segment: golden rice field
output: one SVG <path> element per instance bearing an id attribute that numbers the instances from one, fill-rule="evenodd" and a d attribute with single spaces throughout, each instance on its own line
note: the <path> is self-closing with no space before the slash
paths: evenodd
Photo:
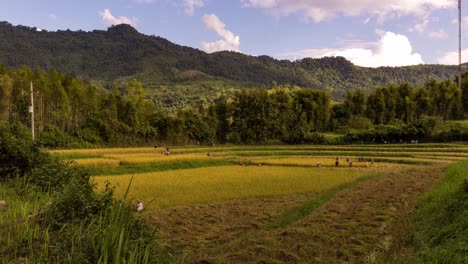
<path id="1" fill-rule="evenodd" d="M 79 159 L 74 161 L 76 164 L 87 167 L 113 167 L 118 166 L 120 165 L 120 161 L 115 159 L 103 158 L 85 158 L 83 159 Z"/>
<path id="2" fill-rule="evenodd" d="M 399 245 L 408 242 L 398 239 L 412 232 L 403 225 L 410 219 L 417 198 L 441 177 L 443 168 L 451 163 L 468 159 L 468 145 L 460 144 L 386 144 L 388 145 L 304 146 L 207 146 L 170 147 L 170 156 L 162 155 L 163 147 L 54 150 L 52 154 L 88 169 L 98 192 L 109 182 L 115 187 L 115 199 L 125 198 L 134 205 L 136 200 L 142 200 L 146 211 L 140 215 L 158 230 L 158 240 L 172 257 L 167 263 L 363 263 L 394 241 Z M 335 167 L 335 158 L 339 157 L 339 166 Z M 364 157 L 366 162 L 359 162 L 357 157 Z M 347 159 L 352 161 L 351 168 Z"/>
<path id="3" fill-rule="evenodd" d="M 319 193 L 372 174 L 394 170 L 409 165 L 422 165 L 447 163 L 468 158 L 468 145 L 459 145 L 421 144 L 419 145 L 388 145 L 384 148 L 380 145 L 320 146 L 259 146 L 171 147 L 169 156 L 162 155 L 163 147 L 62 150 L 50 151 L 54 155 L 71 160 L 78 165 L 90 168 L 93 179 L 101 189 L 106 180 L 116 187 L 116 196 L 123 195 L 131 179 L 129 199 L 140 199 L 153 208 L 163 208 L 183 205 L 200 204 L 250 198 L 281 196 L 305 193 Z M 358 156 L 365 156 L 367 162 L 357 162 Z M 335 168 L 335 157 L 340 157 L 339 168 Z M 214 161 L 223 161 L 223 165 L 209 164 Z M 352 160 L 352 168 L 350 168 L 346 158 Z M 114 170 L 109 177 L 106 170 Z M 317 168 L 317 163 L 321 163 L 321 168 Z"/>
<path id="4" fill-rule="evenodd" d="M 260 197 L 278 196 L 310 192 L 320 192 L 357 179 L 368 174 L 364 169 L 348 170 L 337 170 L 326 168 L 318 170 L 311 170 L 311 168 L 262 166 L 225 166 L 221 167 L 188 169 L 163 172 L 156 172 L 131 175 L 109 176 L 96 176 L 95 181 L 99 186 L 103 186 L 106 180 L 118 186 L 116 190 L 118 194 L 124 193 L 131 181 L 129 197 L 133 199 L 139 199 L 147 202 L 154 208 L 158 208 L 223 201 L 227 200 Z"/>
<path id="5" fill-rule="evenodd" d="M 294 166 L 311 167 L 317 167 L 317 164 L 320 164 L 320 167 L 336 167 L 335 162 L 335 158 L 331 157 L 305 157 L 299 156 L 294 158 L 288 157 L 270 158 L 266 158 L 252 159 L 251 162 L 255 164 L 270 165 Z M 366 162 L 357 162 L 355 157 L 353 157 L 354 162 L 350 163 L 352 167 L 359 167 L 363 168 L 366 167 Z M 338 167 L 342 168 L 351 166 L 346 160 L 346 158 L 341 158 L 339 161 Z M 367 164 L 368 167 L 373 165 L 371 161 L 368 161 Z"/>
<path id="6" fill-rule="evenodd" d="M 209 156 L 202 154 L 187 154 L 173 155 L 167 156 L 155 154 L 156 155 L 143 155 L 139 154 L 135 155 L 124 155 L 121 154 L 117 155 L 103 155 L 110 159 L 120 160 L 120 165 L 125 166 L 132 166 L 149 165 L 159 163 L 175 162 L 179 162 L 196 160 L 210 160 L 215 159 L 215 157 Z"/>

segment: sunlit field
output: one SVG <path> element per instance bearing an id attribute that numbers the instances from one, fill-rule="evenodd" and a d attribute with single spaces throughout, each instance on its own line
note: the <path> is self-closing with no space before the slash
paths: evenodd
<path id="1" fill-rule="evenodd" d="M 130 205 L 136 205 L 137 200 L 143 202 L 145 209 L 141 215 L 157 228 L 163 243 L 169 245 L 173 256 L 188 256 L 173 262 L 199 263 L 199 251 L 208 256 L 214 256 L 213 263 L 240 263 L 245 257 L 269 254 L 273 252 L 293 252 L 300 246 L 319 252 L 329 251 L 329 255 L 343 254 L 351 257 L 354 253 L 367 254 L 367 248 L 374 248 L 387 235 L 385 226 L 390 226 L 397 219 L 410 219 L 405 206 L 412 201 L 426 188 L 440 177 L 443 168 L 455 162 L 468 159 L 468 144 L 378 144 L 333 146 L 324 145 L 274 146 L 184 146 L 170 147 L 170 155 L 164 155 L 165 147 L 53 150 L 52 154 L 77 166 L 83 166 L 91 175 L 97 191 L 103 190 L 108 182 L 114 189 L 114 199 L 126 199 Z M 354 233 L 355 225 L 366 231 L 361 235 Z M 334 239 L 338 235 L 344 246 L 337 247 Z M 287 253 L 285 259 L 281 254 L 282 263 L 290 263 Z M 342 248 L 351 251 L 339 253 Z"/>
<path id="2" fill-rule="evenodd" d="M 80 159 L 73 161 L 79 165 L 87 167 L 113 167 L 118 166 L 120 165 L 120 161 L 115 159 L 103 158 L 83 158 L 85 159 Z"/>
<path id="3" fill-rule="evenodd" d="M 336 170 L 325 168 L 318 170 L 312 170 L 308 168 L 300 168 L 265 166 L 223 166 L 223 167 L 189 169 L 162 172 L 147 173 L 132 175 L 110 176 L 96 176 L 95 181 L 99 186 L 103 186 L 105 181 L 109 181 L 113 184 L 119 186 L 116 190 L 117 196 L 122 195 L 131 181 L 129 197 L 146 201 L 153 207 L 157 208 L 213 202 L 218 202 L 227 200 L 260 197 L 278 196 L 309 192 L 320 192 L 357 179 L 368 174 L 364 169 L 346 170 Z"/>
<path id="4" fill-rule="evenodd" d="M 338 166 L 335 165 L 336 158 L 330 157 L 302 157 L 287 157 L 269 158 L 265 158 L 251 159 L 252 163 L 266 165 L 294 166 L 309 167 L 337 167 L 341 168 L 346 167 L 365 167 L 369 167 L 373 165 L 372 159 L 366 162 L 358 162 L 356 157 L 343 157 L 339 159 Z"/>
<path id="5" fill-rule="evenodd" d="M 166 147 L 56 150 L 50 152 L 73 163 L 88 168 L 98 188 L 102 188 L 107 180 L 114 186 L 117 197 L 122 197 L 130 184 L 128 199 L 144 200 L 148 208 L 164 208 L 184 205 L 201 204 L 230 200 L 291 195 L 305 193 L 320 193 L 363 177 L 399 169 L 411 165 L 420 165 L 443 164 L 468 158 L 468 149 L 467 145 L 451 144 L 407 144 L 401 145 L 367 145 L 333 146 L 260 146 L 172 147 L 168 156 L 162 154 Z M 339 157 L 339 166 L 335 167 L 335 159 Z M 359 162 L 360 157 L 365 160 Z"/>

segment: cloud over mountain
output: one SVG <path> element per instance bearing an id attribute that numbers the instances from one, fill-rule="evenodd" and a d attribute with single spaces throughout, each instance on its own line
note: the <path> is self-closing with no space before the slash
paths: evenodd
<path id="1" fill-rule="evenodd" d="M 280 57 L 297 59 L 307 57 L 317 58 L 329 56 L 341 56 L 346 58 L 357 65 L 367 67 L 392 66 L 398 66 L 415 65 L 424 63 L 420 54 L 416 53 L 413 53 L 413 49 L 409 40 L 406 36 L 389 32 L 381 32 L 381 38 L 377 41 L 373 43 L 357 43 L 353 44 L 353 47 L 345 47 L 337 49 L 309 49 L 300 51 L 281 54 Z"/>
<path id="2" fill-rule="evenodd" d="M 201 42 L 201 48 L 206 52 L 210 53 L 223 50 L 236 51 L 240 52 L 240 37 L 236 35 L 230 31 L 226 29 L 226 25 L 214 14 L 204 14 L 203 19 L 204 23 L 207 28 L 215 31 L 222 39 L 214 42 Z"/>
<path id="3" fill-rule="evenodd" d="M 103 11 L 99 12 L 99 16 L 101 17 L 103 22 L 108 26 L 116 25 L 121 24 L 127 24 L 131 25 L 135 27 L 138 25 L 139 21 L 138 19 L 134 17 L 130 18 L 123 16 L 116 17 L 112 15 L 111 11 L 108 9 L 104 9 Z"/>

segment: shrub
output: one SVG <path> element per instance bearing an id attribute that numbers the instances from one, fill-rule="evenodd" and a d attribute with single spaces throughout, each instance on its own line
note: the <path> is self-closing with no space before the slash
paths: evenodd
<path id="1" fill-rule="evenodd" d="M 54 126 L 50 125 L 46 125 L 43 132 L 39 135 L 38 141 L 44 146 L 54 148 L 61 147 L 65 147 L 69 145 L 73 140 L 73 138 L 65 133 L 61 130 Z"/>
<path id="2" fill-rule="evenodd" d="M 372 121 L 369 119 L 365 117 L 359 116 L 350 116 L 352 117 L 348 120 L 348 124 L 347 125 L 349 129 L 363 130 L 367 130 L 372 128 L 373 126 Z"/>
<path id="3" fill-rule="evenodd" d="M 82 168 L 78 166 L 71 166 L 41 151 L 38 144 L 32 141 L 29 135 L 19 128 L 21 133 L 14 133 L 16 128 L 0 130 L 0 181 L 8 181 L 10 192 L 21 198 L 24 205 L 15 204 L 16 211 L 21 212 L 21 216 L 9 217 L 6 226 L 0 226 L 0 231 L 6 231 L 9 243 L 3 243 L 0 239 L 0 262 L 12 263 L 19 257 L 39 263 L 61 262 L 78 263 L 145 263 L 149 262 L 150 249 L 153 244 L 153 237 L 151 229 L 133 215 L 128 205 L 114 202 L 112 197 L 113 189 L 108 185 L 103 193 L 94 193 L 94 187 L 90 182 L 89 174 Z M 37 205 L 32 213 L 30 204 Z M 18 224 L 19 228 L 11 228 Z M 26 232 L 21 230 L 31 230 Z"/>
<path id="4" fill-rule="evenodd" d="M 86 142 L 93 144 L 99 144 L 97 145 L 103 144 L 103 141 L 99 134 L 96 130 L 89 128 L 85 128 L 78 130 L 76 133 L 77 138 L 78 138 L 83 141 Z"/>
<path id="5" fill-rule="evenodd" d="M 38 145 L 33 143 L 30 139 L 30 134 L 26 133 L 23 127 L 19 127 L 2 129 L 0 132 L 0 179 L 10 178 L 29 173 L 36 164 L 40 164 L 44 159 L 44 155 L 40 153 Z M 15 136 L 15 134 L 19 135 L 21 136 Z"/>
<path id="6" fill-rule="evenodd" d="M 324 136 L 317 132 L 313 132 L 313 133 L 308 134 L 306 140 L 307 143 L 319 144 L 323 144 L 326 141 Z"/>

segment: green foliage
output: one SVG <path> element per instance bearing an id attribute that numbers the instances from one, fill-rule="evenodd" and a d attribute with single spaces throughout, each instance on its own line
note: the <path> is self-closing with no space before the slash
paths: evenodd
<path id="1" fill-rule="evenodd" d="M 104 193 L 95 193 L 88 173 L 82 168 L 69 165 L 42 152 L 20 125 L 19 127 L 7 128 L 0 131 L 0 160 L 2 175 L 0 179 L 0 193 L 5 191 L 3 186 L 7 185 L 8 195 L 1 195 L 11 206 L 0 212 L 2 219 L 0 223 L 0 262 L 5 263 L 15 262 L 22 259 L 26 262 L 32 261 L 40 263 L 149 263 L 153 242 L 153 235 L 150 229 L 133 215 L 128 204 L 114 203 L 112 195 L 114 191 L 108 185 Z"/>
<path id="2" fill-rule="evenodd" d="M 426 132 L 425 128 L 415 125 L 399 125 L 396 124 L 392 125 L 376 125 L 373 129 L 357 131 L 351 131 L 346 134 L 342 137 L 343 142 L 350 143 L 360 142 L 361 143 L 404 143 L 419 142 L 426 137 Z"/>
<path id="3" fill-rule="evenodd" d="M 0 73 L 0 127 L 5 126 L 9 118 L 9 112 L 11 107 L 12 85 L 12 79 L 7 76 L 2 76 Z"/>
<path id="4" fill-rule="evenodd" d="M 465 263 L 468 259 L 468 225 L 466 220 L 468 216 L 468 193 L 464 190 L 464 186 L 468 169 L 468 162 L 464 162 L 447 167 L 446 175 L 439 184 L 419 201 L 415 214 L 415 245 L 417 252 L 415 263 Z"/>
<path id="5" fill-rule="evenodd" d="M 372 129 L 373 125 L 371 121 L 368 118 L 360 116 L 351 116 L 348 122 L 347 126 L 349 129 L 362 130 Z"/>
<path id="6" fill-rule="evenodd" d="M 0 116 L 2 120 L 0 126 L 16 122 L 29 127 L 31 116 L 27 110 L 29 105 L 29 82 L 34 84 L 36 134 L 40 145 L 52 148 L 102 146 L 124 146 L 170 144 L 206 144 L 214 142 L 255 144 L 273 142 L 283 142 L 291 144 L 324 143 L 323 139 L 316 132 L 345 132 L 349 130 L 370 130 L 359 135 L 350 135 L 343 140 L 351 143 L 353 138 L 368 142 L 372 139 L 391 142 L 417 140 L 435 140 L 440 141 L 465 140 L 468 131 L 455 126 L 438 130 L 424 120 L 428 116 L 449 120 L 463 118 L 463 92 L 451 81 L 438 82 L 433 80 L 416 89 L 407 83 L 379 87 L 367 95 L 360 89 L 349 93 L 345 102 L 332 104 L 330 92 L 273 83 L 273 89 L 245 89 L 236 91 L 227 89 L 226 95 L 216 92 L 217 100 L 202 100 L 199 96 L 190 101 L 190 105 L 180 105 L 178 110 L 164 108 L 156 98 L 154 92 L 147 95 L 143 83 L 135 79 L 121 80 L 104 89 L 81 77 L 76 78 L 53 70 L 46 71 L 23 66 L 16 70 L 3 67 L 0 76 Z M 352 72 L 356 68 L 346 66 L 346 62 L 338 58 L 336 62 L 332 59 L 324 59 L 314 65 L 319 67 L 322 62 L 328 67 L 345 67 L 344 73 Z M 135 34 L 125 29 L 122 34 Z M 373 130 L 373 125 L 380 125 L 379 129 Z M 227 57 L 238 55 L 229 52 Z M 183 93 L 192 94 L 188 88 Z M 398 131 L 405 127 L 410 131 Z M 395 122 L 402 123 L 392 128 Z M 194 71 L 189 75 L 200 75 Z M 338 138 L 334 143 L 342 143 Z M 202 84 L 198 79 L 195 85 Z M 309 64 L 313 61 L 303 60 Z"/>
<path id="7" fill-rule="evenodd" d="M 0 180 L 8 178 L 13 178 L 19 175 L 25 175 L 31 172 L 35 165 L 43 162 L 44 158 L 43 154 L 40 153 L 38 145 L 33 143 L 31 140 L 23 140 L 31 136 L 25 127 L 20 124 L 16 124 L 13 128 L 3 128 L 0 132 Z"/>
<path id="8" fill-rule="evenodd" d="M 54 125 L 45 125 L 44 129 L 37 140 L 44 146 L 50 147 L 53 148 L 57 148 L 69 146 L 71 145 L 71 143 L 74 139 L 65 133 L 65 132 L 58 128 L 53 126 Z"/>
<path id="9" fill-rule="evenodd" d="M 462 76 L 462 99 L 464 111 L 466 113 L 468 113 L 468 73 L 464 73 Z"/>
<path id="10" fill-rule="evenodd" d="M 106 211 L 100 216 L 99 220 L 95 225 L 96 231 L 91 232 L 92 240 L 91 238 L 93 256 L 90 261 L 92 263 L 150 263 L 151 244 L 153 243 L 154 236 L 140 219 L 133 217 L 131 212 L 127 208 L 131 205 L 127 204 L 117 204 L 108 207 Z"/>
<path id="11" fill-rule="evenodd" d="M 336 99 L 344 99 L 348 90 L 354 90 L 361 88 L 365 93 L 377 86 L 392 83 L 400 84 L 406 82 L 416 85 L 426 83 L 432 78 L 438 80 L 450 79 L 457 74 L 457 66 L 427 65 L 400 67 L 365 68 L 356 66 L 342 57 L 314 59 L 308 58 L 296 61 L 279 60 L 266 56 L 256 57 L 234 52 L 225 51 L 208 54 L 200 50 L 178 45 L 160 37 L 142 35 L 129 25 L 119 25 L 110 27 L 107 31 L 97 30 L 89 32 L 68 30 L 55 32 L 39 31 L 35 28 L 20 26 L 13 26 L 7 22 L 0 22 L 0 61 L 11 67 L 18 67 L 25 65 L 47 69 L 53 68 L 65 73 L 105 82 L 118 80 L 123 82 L 134 79 L 141 81 L 157 95 L 161 95 L 158 90 L 163 89 L 177 96 L 164 96 L 164 100 L 154 99 L 167 105 L 177 105 L 173 98 L 190 103 L 193 99 L 193 94 L 183 92 L 187 89 L 213 94 L 220 93 L 227 89 L 239 87 L 256 87 L 269 88 L 272 84 L 279 85 L 291 84 L 307 88 L 326 90 Z M 219 96 L 208 96 L 209 102 Z"/>
<path id="12" fill-rule="evenodd" d="M 461 118 L 463 114 L 462 107 L 462 103 L 461 90 L 456 87 L 455 83 L 450 81 L 438 82 L 432 80 L 423 87 L 415 89 L 410 85 L 406 83 L 398 86 L 392 85 L 386 87 L 382 87 L 377 89 L 369 95 L 367 102 L 367 109 L 366 114 L 374 123 L 381 124 L 391 122 L 395 119 L 401 120 L 408 124 L 415 122 L 419 118 L 426 115 L 439 116 L 446 120 Z"/>

